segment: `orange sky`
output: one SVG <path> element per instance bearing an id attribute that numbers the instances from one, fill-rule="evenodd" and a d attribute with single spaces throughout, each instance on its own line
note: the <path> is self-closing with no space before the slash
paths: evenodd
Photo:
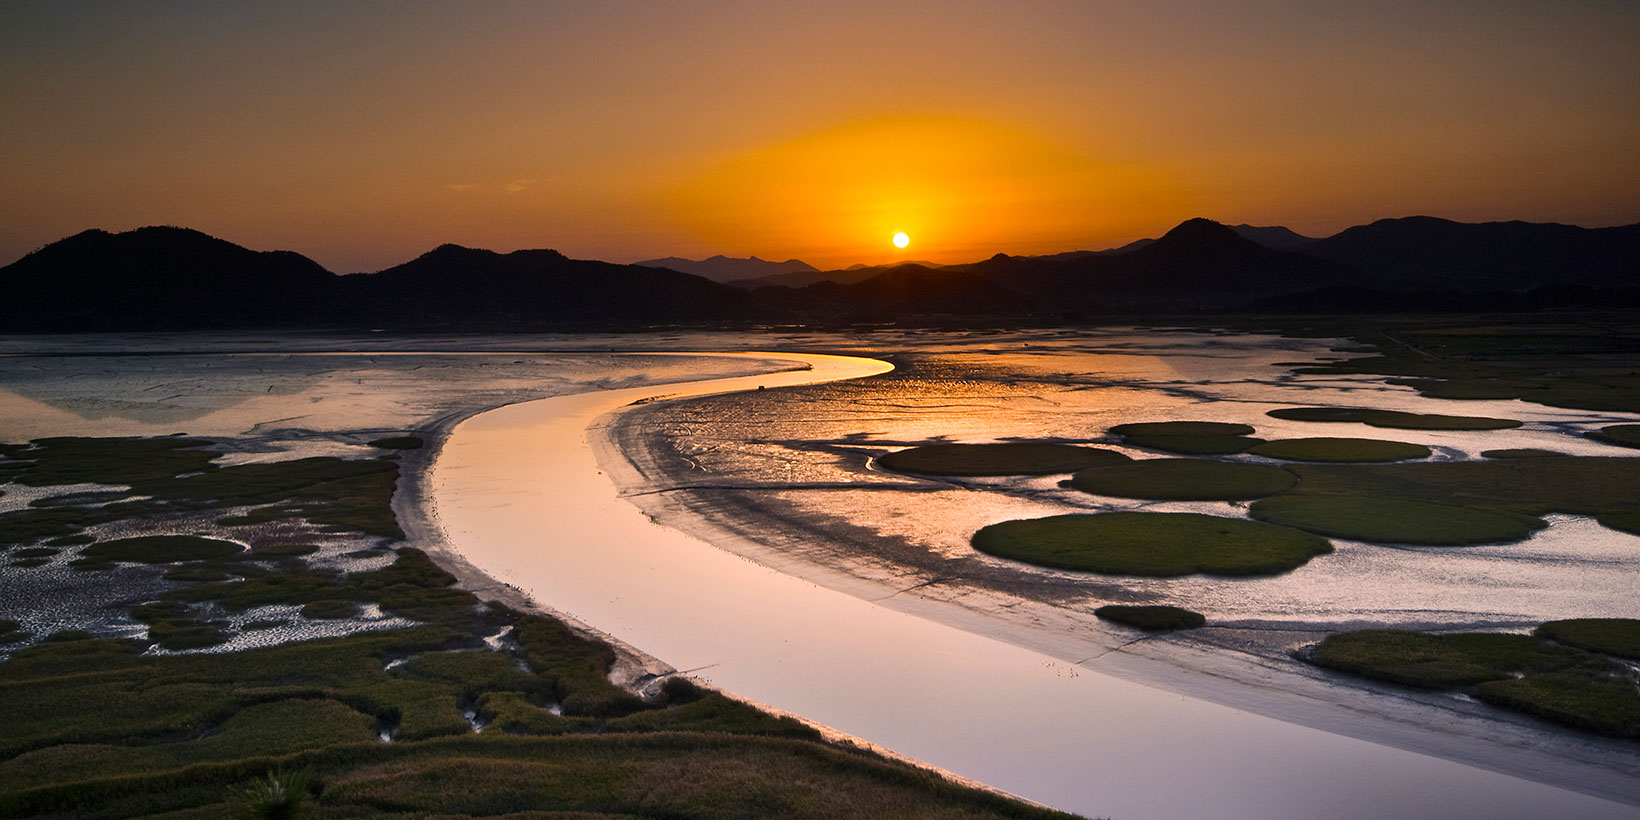
<path id="1" fill-rule="evenodd" d="M 631 3 L 170 4 L 14 2 L 0 8 L 0 264 L 83 228 L 183 224 L 257 249 L 295 249 L 338 271 L 377 270 L 447 241 L 492 248 L 555 247 L 573 256 L 627 261 L 660 255 L 798 257 L 825 267 L 912 257 L 942 262 L 1109 246 L 1160 233 L 1188 216 L 1288 226 L 1315 236 L 1380 217 L 1425 213 L 1465 220 L 1522 219 L 1601 225 L 1640 222 L 1640 9 L 1631 2 L 1243 3 Z M 913 245 L 896 253 L 888 238 L 904 229 Z"/>

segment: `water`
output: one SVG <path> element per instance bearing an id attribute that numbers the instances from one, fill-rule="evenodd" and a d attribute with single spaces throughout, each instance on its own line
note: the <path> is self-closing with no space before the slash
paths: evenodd
<path id="1" fill-rule="evenodd" d="M 1058 807 L 1098 816 L 1161 818 L 1227 817 L 1446 818 L 1635 817 L 1637 809 L 1553 787 L 1256 715 L 1093 672 L 1058 659 L 875 604 L 777 571 L 651 522 L 606 480 L 586 439 L 588 424 L 657 390 L 631 389 L 535 401 L 483 413 L 456 427 L 440 454 L 430 481 L 435 512 L 453 546 L 486 571 L 571 615 L 715 684 L 974 779 Z M 872 363 L 823 358 L 812 373 L 722 380 L 689 386 L 692 394 L 869 374 Z"/>

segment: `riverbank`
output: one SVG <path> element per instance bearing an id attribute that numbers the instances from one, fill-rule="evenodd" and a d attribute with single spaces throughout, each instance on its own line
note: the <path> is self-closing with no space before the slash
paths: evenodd
<path id="1" fill-rule="evenodd" d="M 635 425 L 626 421 L 666 406 L 669 398 L 620 409 L 662 391 L 625 391 L 522 405 L 475 417 L 473 432 L 492 438 L 457 459 L 463 469 L 494 468 L 471 480 L 479 487 L 453 522 L 442 496 L 437 507 L 458 549 L 498 578 L 723 687 L 822 721 L 939 765 L 1054 805 L 1092 813 L 1199 816 L 1204 806 L 1146 788 L 1148 766 L 1176 765 L 1197 755 L 1262 761 L 1258 774 L 1202 761 L 1209 794 L 1279 817 L 1297 811 L 1293 796 L 1336 787 L 1341 760 L 1353 779 L 1370 778 L 1380 790 L 1395 782 L 1403 816 L 1438 816 L 1455 794 L 1494 805 L 1499 816 L 1541 816 L 1575 805 L 1582 815 L 1628 816 L 1629 809 L 1481 771 L 1244 714 L 1106 677 L 1070 664 L 1013 646 L 1043 640 L 1044 632 L 997 632 L 997 624 L 979 621 L 963 632 L 867 602 L 905 589 L 745 545 L 726 554 L 719 536 L 699 529 L 699 508 L 685 510 L 712 547 L 657 527 L 613 491 L 585 485 L 601 463 L 577 453 L 587 422 L 598 417 L 589 441 L 615 482 L 629 491 L 667 473 L 666 464 L 610 458 Z M 641 495 L 644 513 L 665 520 L 670 492 Z M 1285 766 L 1285 788 L 1248 790 L 1245 785 Z M 1075 762 L 1075 773 L 1048 766 L 1040 755 L 1050 747 Z M 1009 756 L 1022 754 L 1002 769 L 976 775 L 975 760 Z M 517 460 L 519 449 L 532 450 L 568 479 Z M 994 714 L 996 700 L 1032 704 L 1026 711 Z M 1123 736 L 1122 761 L 1103 739 Z M 971 636 L 988 628 L 1009 644 Z M 1111 707 L 1143 721 L 1121 724 Z M 1126 781 L 1127 796 L 1112 796 L 1114 782 Z M 975 618 L 972 612 L 945 610 L 946 618 Z M 1291 752 L 1271 755 L 1271 737 Z M 693 386 L 708 393 L 727 389 L 719 384 Z M 674 469 L 694 474 L 694 466 L 680 461 Z M 485 521 L 501 508 L 505 521 Z M 874 635 L 863 644 L 847 635 Z"/>

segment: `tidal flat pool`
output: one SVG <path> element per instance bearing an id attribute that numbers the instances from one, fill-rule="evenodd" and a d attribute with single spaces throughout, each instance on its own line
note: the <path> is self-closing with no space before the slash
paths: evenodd
<path id="1" fill-rule="evenodd" d="M 1517 773 L 1633 802 L 1633 745 L 1546 732 L 1528 723 L 1506 723 L 1502 746 L 1492 724 L 1461 709 L 1407 737 L 1428 703 L 1264 665 L 1267 646 L 1322 632 L 1333 622 L 1304 609 L 1306 590 L 1278 624 L 1257 624 L 1272 608 L 1256 601 L 1212 639 L 1142 639 L 1083 615 L 1103 601 L 1147 596 L 1143 585 L 1003 567 L 1007 584 L 987 586 L 985 574 L 943 562 L 976 560 L 966 552 L 967 523 L 1071 505 L 1156 506 L 1072 495 L 1050 479 L 931 482 L 872 469 L 871 454 L 927 441 L 988 441 L 1018 437 L 1100 441 L 1115 423 L 1172 419 L 1247 420 L 1271 438 L 1316 435 L 1317 426 L 1260 418 L 1269 407 L 1335 403 L 1430 413 L 1447 405 L 1363 378 L 1294 377 L 1276 362 L 1330 356 L 1326 342 L 1185 332 L 875 333 L 693 334 L 515 338 L 216 338 L 203 352 L 196 336 L 86 337 L 0 341 L 0 398 L 7 442 L 49 435 L 208 435 L 239 461 L 355 453 L 377 436 L 445 425 L 491 407 L 559 395 L 546 417 L 572 420 L 537 451 L 517 446 L 523 429 L 505 431 L 508 446 L 459 477 L 460 427 L 426 489 L 452 546 L 489 573 L 535 594 L 537 599 L 700 678 L 986 783 L 1093 816 L 1143 817 L 1634 816 L 1633 807 L 1510 776 Z M 696 351 L 833 351 L 894 361 L 896 371 L 856 381 L 783 389 L 769 376 L 738 385 L 743 392 L 673 404 L 682 388 L 644 387 L 632 395 L 592 392 L 786 369 L 796 363 L 771 356 L 646 356 L 627 353 Z M 1632 418 L 1507 403 L 1466 413 L 1519 418 L 1529 424 L 1494 434 L 1356 430 L 1347 434 L 1428 443 L 1449 459 L 1506 446 L 1581 452 L 1575 430 Z M 514 539 L 462 537 L 463 515 L 494 523 L 516 513 L 540 515 Z M 563 487 L 604 499 L 551 513 L 507 494 Z M 1318 705 L 1367 696 L 1392 703 L 1355 725 Z M 1271 701 L 1247 695 L 1248 686 L 1283 687 L 1295 673 L 1319 696 Z M 439 470 L 476 495 L 467 514 L 445 504 Z M 484 479 L 479 467 L 544 469 L 541 480 Z M 503 423 L 536 403 L 474 417 L 471 428 Z M 1164 508 L 1241 515 L 1235 504 L 1172 504 Z M 1224 608 L 1197 604 L 1222 624 L 1240 590 L 1226 581 Z M 1255 652 L 1233 645 L 1236 634 L 1269 635 Z M 516 551 L 517 565 L 484 558 L 491 547 Z M 586 434 L 600 460 L 573 460 Z M 706 537 L 673 547 L 680 530 Z M 1585 554 L 1575 538 L 1558 554 Z M 604 416 L 635 399 L 662 398 Z"/>

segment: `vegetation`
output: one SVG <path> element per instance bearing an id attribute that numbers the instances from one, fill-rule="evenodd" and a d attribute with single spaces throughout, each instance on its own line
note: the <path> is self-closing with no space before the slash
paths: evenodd
<path id="1" fill-rule="evenodd" d="M 1628 667 L 1602 655 L 1526 635 L 1491 633 L 1434 634 L 1400 630 L 1367 630 L 1330 635 L 1312 652 L 1312 660 L 1319 665 L 1381 681 L 1422 689 L 1466 692 L 1483 701 L 1568 726 L 1620 737 L 1640 738 L 1640 693 L 1635 687 Z M 1613 630 L 1594 629 L 1596 635 L 1632 635 L 1637 622 Z"/>
<path id="2" fill-rule="evenodd" d="M 1605 427 L 1598 431 L 1587 434 L 1589 438 L 1612 444 L 1628 447 L 1640 448 L 1640 424 L 1619 424 Z"/>
<path id="3" fill-rule="evenodd" d="M 1558 643 L 1612 656 L 1640 661 L 1640 620 L 1607 618 L 1603 619 L 1576 619 L 1553 621 L 1542 624 L 1534 631 L 1534 635 Z"/>
<path id="4" fill-rule="evenodd" d="M 1475 509 L 1418 501 L 1350 496 L 1315 496 L 1291 495 L 1258 501 L 1250 507 L 1249 513 L 1254 519 L 1329 536 L 1369 542 L 1442 546 L 1513 542 L 1523 540 L 1547 524 L 1534 517 L 1515 513 Z"/>
<path id="5" fill-rule="evenodd" d="M 425 445 L 422 438 L 415 436 L 398 436 L 376 439 L 368 442 L 368 446 L 382 449 L 395 450 L 408 450 L 419 449 Z"/>
<path id="6" fill-rule="evenodd" d="M 155 564 L 228 558 L 240 555 L 245 549 L 243 545 L 218 539 L 186 535 L 158 535 L 118 539 L 91 544 L 81 551 L 81 562 L 105 565 L 114 562 L 126 562 Z"/>
<path id="7" fill-rule="evenodd" d="M 1520 427 L 1521 421 L 1483 417 L 1420 414 L 1362 408 L 1336 407 L 1301 407 L 1270 410 L 1267 415 L 1280 419 L 1319 422 L 1357 422 L 1381 428 L 1427 430 L 1493 430 Z"/>
<path id="8" fill-rule="evenodd" d="M 1374 354 L 1300 368 L 1296 372 L 1312 374 L 1367 374 L 1391 376 L 1390 383 L 1410 387 L 1429 397 L 1453 399 L 1514 399 L 1565 408 L 1640 412 L 1640 373 L 1633 365 L 1640 353 L 1640 332 L 1630 316 L 1604 318 L 1584 315 L 1574 322 L 1554 317 L 1512 317 L 1507 324 L 1475 317 L 1376 319 L 1369 324 L 1327 322 L 1302 330 L 1288 328 L 1287 332 L 1328 337 L 1348 335 Z"/>
<path id="9" fill-rule="evenodd" d="M 1062 515 L 1036 519 L 1008 521 L 981 528 L 972 538 L 973 547 L 984 553 L 1052 568 L 1094 572 L 1105 574 L 1170 577 L 1200 573 L 1225 576 L 1277 575 L 1302 565 L 1314 556 L 1331 552 L 1332 546 L 1324 539 L 1292 529 L 1264 523 L 1190 513 L 1115 512 L 1111 513 Z"/>
<path id="10" fill-rule="evenodd" d="M 1255 428 L 1244 424 L 1192 421 L 1178 422 L 1150 422 L 1122 424 L 1111 428 L 1111 432 L 1122 437 L 1126 443 L 1138 447 L 1185 455 L 1208 455 L 1243 453 L 1262 440 L 1249 437 Z"/>
<path id="11" fill-rule="evenodd" d="M 1597 515 L 1597 521 L 1608 528 L 1640 536 L 1640 509 L 1626 509 L 1624 510 L 1608 510 Z"/>
<path id="12" fill-rule="evenodd" d="M 1327 462 L 1383 462 L 1427 458 L 1432 452 L 1423 445 L 1401 442 L 1353 438 L 1302 438 L 1267 441 L 1250 448 L 1247 452 L 1270 458 L 1292 461 Z"/>
<path id="13" fill-rule="evenodd" d="M 888 469 L 915 474 L 950 476 L 1040 475 L 1070 473 L 1096 465 L 1126 462 L 1129 458 L 1114 451 L 1073 445 L 1034 443 L 997 443 L 993 444 L 941 444 L 916 447 L 887 454 L 877 459 L 877 463 Z"/>
<path id="14" fill-rule="evenodd" d="M 1239 500 L 1265 497 L 1288 490 L 1297 482 L 1297 476 L 1281 468 L 1265 465 L 1197 459 L 1147 459 L 1120 464 L 1095 467 L 1076 473 L 1068 483 L 1072 487 L 1092 494 L 1128 498 L 1167 500 Z"/>
<path id="15" fill-rule="evenodd" d="M 1498 459 L 1538 458 L 1553 457 L 1569 457 L 1565 453 L 1533 448 L 1505 448 L 1484 451 L 1480 454 L 1483 458 Z"/>
<path id="16" fill-rule="evenodd" d="M 1165 605 L 1106 605 L 1095 610 L 1095 615 L 1099 618 L 1146 631 L 1169 631 L 1195 629 L 1205 625 L 1206 619 L 1201 614 L 1178 607 Z"/>
<path id="17" fill-rule="evenodd" d="M 614 650 L 553 620 L 478 601 L 418 550 L 400 549 L 385 569 L 350 573 L 307 564 L 314 544 L 269 544 L 250 552 L 232 542 L 182 535 L 153 535 L 92 543 L 80 560 L 118 571 L 118 562 L 174 563 L 164 577 L 180 585 L 132 608 L 131 617 L 148 627 L 144 638 L 109 639 L 69 629 L 16 649 L 0 670 L 0 816 L 219 817 L 487 816 L 537 810 L 570 816 L 739 816 L 956 818 L 1065 816 L 953 784 L 933 774 L 819 741 L 814 730 L 677 679 L 649 702 L 610 682 Z M 152 500 L 36 510 L 14 525 L 77 540 L 89 516 L 100 522 L 170 510 L 266 504 L 350 532 L 385 532 L 395 467 L 386 462 L 327 459 L 204 469 L 189 455 L 190 476 L 126 473 Z M 150 649 L 184 650 L 218 644 L 233 631 L 217 614 L 269 604 L 299 605 L 307 618 L 349 618 L 366 602 L 418 625 L 234 652 L 155 654 Z M 13 621 L 0 621 L 0 642 L 27 640 Z M 245 623 L 246 631 L 283 625 L 282 619 Z M 506 629 L 497 650 L 484 641 Z M 160 459 L 189 449 L 160 447 Z M 118 441 L 120 453 L 147 451 Z"/>

